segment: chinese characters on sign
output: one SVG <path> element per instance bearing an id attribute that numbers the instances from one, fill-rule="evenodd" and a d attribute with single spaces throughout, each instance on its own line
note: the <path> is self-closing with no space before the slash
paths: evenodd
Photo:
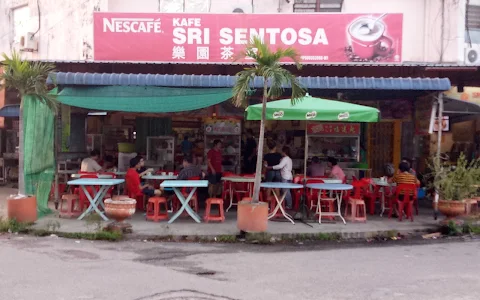
<path id="1" fill-rule="evenodd" d="M 356 123 L 309 123 L 307 129 L 307 133 L 310 135 L 360 135 L 360 124 Z"/>
<path id="2" fill-rule="evenodd" d="M 252 37 L 260 37 L 274 48 L 291 46 L 298 50 L 304 63 L 333 62 L 401 62 L 402 44 L 402 29 L 403 15 L 396 13 L 386 14 L 380 19 L 376 19 L 382 14 L 344 14 L 338 13 L 318 14 L 206 14 L 176 13 L 130 13 L 94 12 L 94 60 L 127 61 L 186 62 L 203 62 L 224 63 L 233 62 L 234 57 L 243 50 Z M 365 25 L 374 22 L 374 29 L 365 31 Z M 247 62 L 252 59 L 245 58 L 242 62 Z"/>

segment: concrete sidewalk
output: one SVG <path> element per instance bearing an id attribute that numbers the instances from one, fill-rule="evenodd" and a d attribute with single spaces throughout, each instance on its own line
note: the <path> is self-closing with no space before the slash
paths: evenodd
<path id="1" fill-rule="evenodd" d="M 348 223 L 344 225 L 338 218 L 336 223 L 322 223 L 314 222 L 306 224 L 298 222 L 294 225 L 284 219 L 277 221 L 269 221 L 267 232 L 275 236 L 284 235 L 312 235 L 320 233 L 337 233 L 346 238 L 363 238 L 394 231 L 404 234 L 427 231 L 436 228 L 439 222 L 433 219 L 433 213 L 431 209 L 421 208 L 420 215 L 414 217 L 414 223 L 407 220 L 400 222 L 396 219 L 390 219 L 386 216 L 382 217 L 376 215 L 367 217 L 368 221 L 364 223 Z M 196 223 L 189 217 L 178 218 L 172 225 L 165 222 L 154 223 L 146 220 L 142 213 L 136 213 L 129 222 L 133 227 L 133 236 L 148 238 L 199 236 L 208 237 L 237 235 L 239 232 L 236 226 L 236 210 L 226 213 L 226 221 L 222 223 Z M 45 230 L 50 230 L 55 226 L 57 231 L 70 233 L 75 232 L 94 232 L 100 226 L 106 226 L 107 222 L 98 223 L 81 220 L 59 218 L 52 202 L 48 205 L 56 212 L 39 220 L 34 224 L 34 229 Z M 17 190 L 12 188 L 0 187 L 0 217 L 6 217 L 6 200 L 11 194 L 16 194 Z"/>
<path id="2" fill-rule="evenodd" d="M 423 232 L 437 227 L 439 221 L 434 221 L 431 210 L 422 210 L 420 215 L 415 217 L 415 221 L 411 222 L 406 220 L 400 222 L 396 219 L 388 219 L 388 217 L 368 216 L 368 221 L 365 223 L 348 223 L 345 225 L 339 220 L 335 223 L 310 223 L 306 224 L 298 222 L 294 225 L 289 222 L 279 221 L 269 221 L 268 228 L 268 232 L 274 236 L 285 235 L 293 236 L 299 234 L 311 235 L 321 233 L 337 233 L 346 238 L 364 238 L 395 231 L 404 234 L 410 234 L 416 232 Z M 157 223 L 146 221 L 144 215 L 140 213 L 135 214 L 129 222 L 133 228 L 133 236 L 148 238 L 172 237 L 177 236 L 183 237 L 197 236 L 212 237 L 214 236 L 237 235 L 239 232 L 236 226 L 236 211 L 228 212 L 225 223 L 203 223 L 197 224 L 189 217 L 179 218 L 174 223 L 160 222 Z M 72 219 L 62 219 L 55 215 L 51 215 L 37 221 L 34 228 L 47 230 L 54 226 L 59 226 L 58 231 L 63 232 L 94 232 L 99 225 L 88 221 Z M 106 222 L 102 222 L 102 226 L 106 225 Z"/>

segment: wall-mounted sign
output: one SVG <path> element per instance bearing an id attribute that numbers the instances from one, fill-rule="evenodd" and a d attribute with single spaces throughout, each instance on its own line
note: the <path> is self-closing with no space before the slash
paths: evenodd
<path id="1" fill-rule="evenodd" d="M 205 119 L 205 134 L 210 135 L 241 135 L 241 125 L 240 120 L 234 119 Z"/>
<path id="2" fill-rule="evenodd" d="M 360 123 L 308 123 L 307 126 L 307 133 L 310 135 L 360 135 Z"/>
<path id="3" fill-rule="evenodd" d="M 453 99 L 480 104 L 480 88 L 478 87 L 464 87 L 463 92 L 458 92 L 458 88 L 455 86 L 448 91 L 444 92 L 445 96 L 446 96 Z"/>
<path id="4" fill-rule="evenodd" d="M 401 62 L 402 44 L 402 31 L 403 15 L 397 13 L 387 14 L 380 19 L 381 13 L 369 14 L 345 14 L 337 13 L 319 14 L 218 14 L 166 13 L 121 13 L 95 12 L 94 17 L 94 60 L 123 61 L 191 62 L 231 63 L 253 36 L 258 36 L 274 47 L 292 46 L 299 51 L 303 63 L 342 62 Z M 239 62 L 249 62 L 248 58 Z"/>
<path id="5" fill-rule="evenodd" d="M 441 127 L 443 132 L 451 131 L 450 130 L 450 126 L 449 117 L 447 116 L 443 116 L 442 118 Z M 439 131 L 439 123 L 440 123 L 438 118 L 436 118 L 435 121 L 433 128 L 434 133 Z"/>

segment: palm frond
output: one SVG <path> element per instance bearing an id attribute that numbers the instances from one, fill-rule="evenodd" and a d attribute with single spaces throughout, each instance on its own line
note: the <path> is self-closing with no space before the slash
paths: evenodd
<path id="1" fill-rule="evenodd" d="M 255 76 L 257 72 L 257 68 L 246 68 L 236 74 L 237 79 L 233 88 L 233 96 L 232 100 L 234 105 L 238 107 L 244 106 L 248 105 L 248 92 L 250 89 L 250 84 L 252 80 L 254 80 Z"/>
<path id="2" fill-rule="evenodd" d="M 22 59 L 21 55 L 15 51 L 9 56 L 5 54 L 2 55 L 3 59 L 0 63 L 3 67 L 3 73 L 0 73 L 0 81 L 4 82 L 4 87 L 15 89 L 19 92 L 20 96 L 31 95 L 48 106 L 56 112 L 57 106 L 56 96 L 49 93 L 49 89 L 47 84 L 47 80 L 52 77 L 51 73 L 55 71 L 55 67 L 53 64 L 40 62 L 30 62 Z"/>

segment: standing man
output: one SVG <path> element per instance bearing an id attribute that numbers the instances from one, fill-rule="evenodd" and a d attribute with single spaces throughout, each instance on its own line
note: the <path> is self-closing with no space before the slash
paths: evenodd
<path id="1" fill-rule="evenodd" d="M 182 152 L 184 156 L 190 156 L 192 151 L 193 145 L 191 141 L 190 143 L 188 136 L 186 135 L 185 134 L 184 139 L 181 144 L 181 146 Z"/>
<path id="2" fill-rule="evenodd" d="M 253 133 L 252 129 L 247 129 L 246 132 L 246 138 L 244 154 L 244 173 L 247 174 L 251 174 L 255 173 L 256 161 L 254 158 L 256 155 L 257 143 L 253 135 Z"/>
<path id="3" fill-rule="evenodd" d="M 219 185 L 221 188 L 222 166 L 223 157 L 222 152 L 222 143 L 219 139 L 213 141 L 213 147 L 208 151 L 207 156 L 208 172 L 208 176 L 210 184 L 209 189 L 209 193 L 210 197 L 216 197 L 219 193 Z"/>

